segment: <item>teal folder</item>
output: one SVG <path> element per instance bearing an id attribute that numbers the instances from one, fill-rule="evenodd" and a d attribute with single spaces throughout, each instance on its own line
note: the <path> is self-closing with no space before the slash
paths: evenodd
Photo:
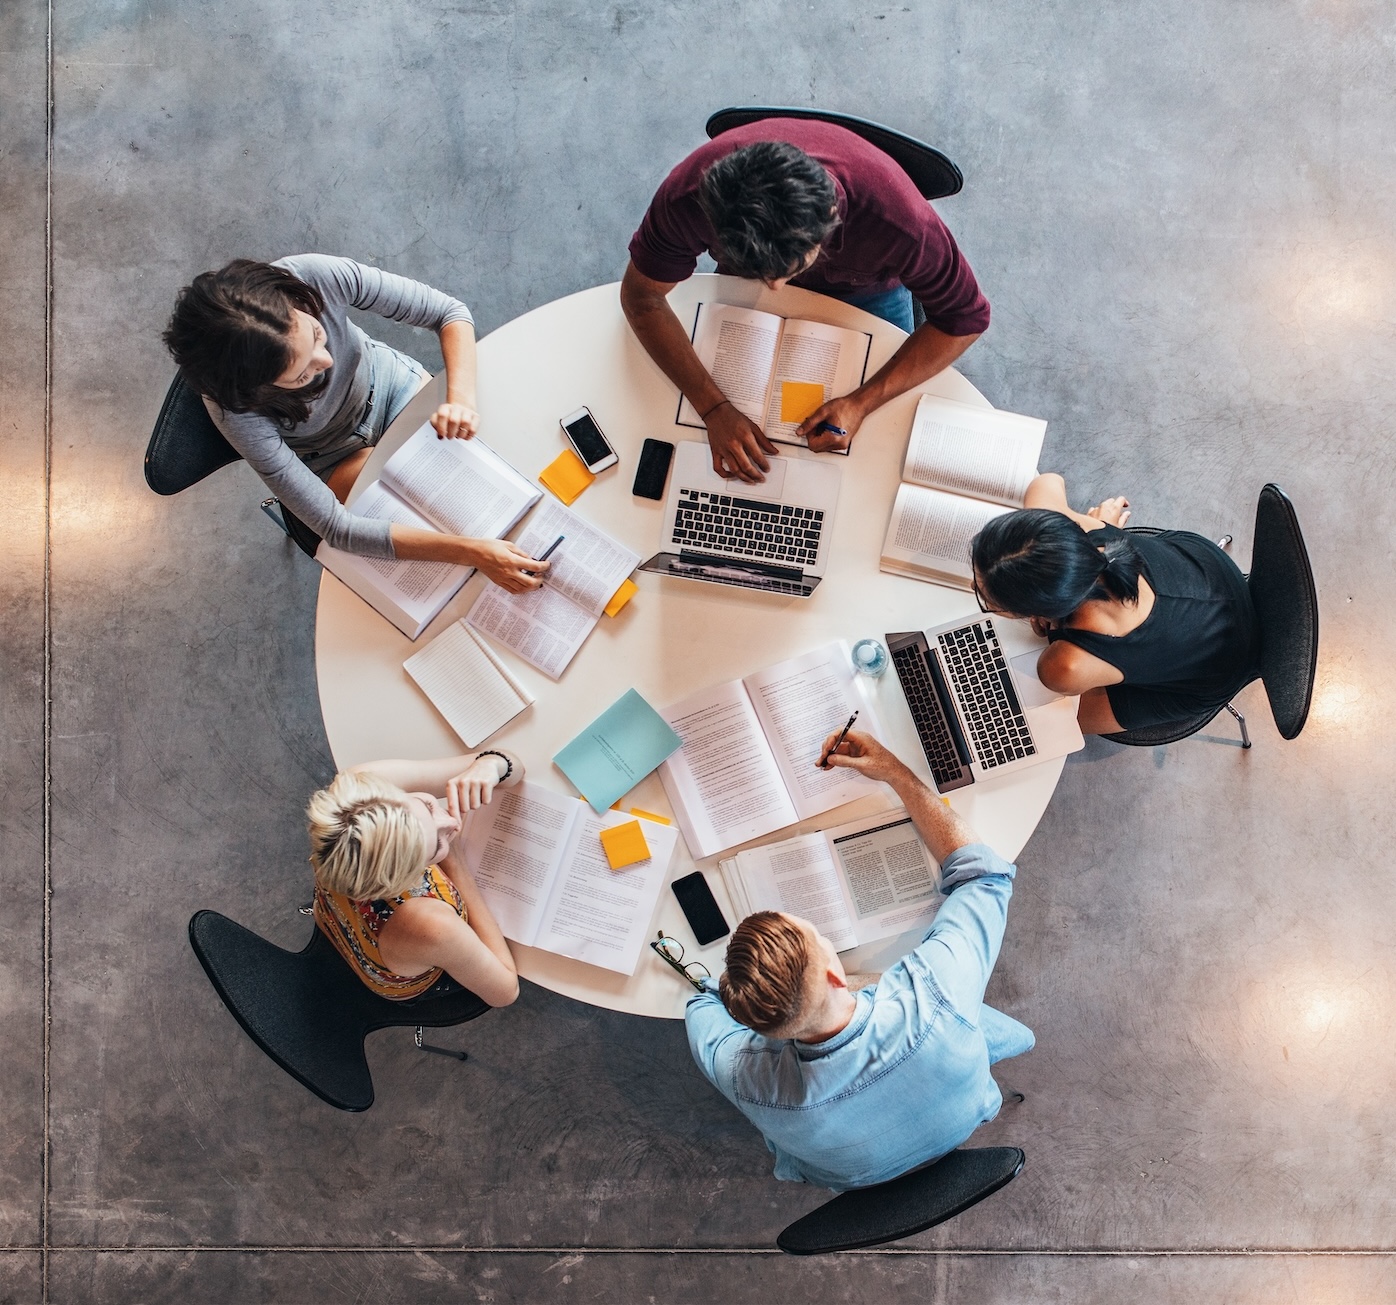
<path id="1" fill-rule="evenodd" d="M 637 691 L 631 689 L 556 755 L 554 761 L 596 812 L 604 812 L 681 746 L 681 739 Z"/>

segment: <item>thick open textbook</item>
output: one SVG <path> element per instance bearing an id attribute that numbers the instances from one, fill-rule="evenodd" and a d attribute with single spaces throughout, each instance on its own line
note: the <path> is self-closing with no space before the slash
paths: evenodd
<path id="1" fill-rule="evenodd" d="M 705 857 L 879 791 L 880 786 L 847 768 L 818 769 L 822 745 L 830 733 L 842 729 L 854 709 L 860 713 L 855 727 L 880 738 L 880 728 L 861 678 L 853 672 L 847 644 L 836 642 L 744 677 L 699 691 L 659 712 L 683 741 L 683 746 L 659 767 L 660 777 L 693 857 Z"/>
<path id="2" fill-rule="evenodd" d="M 528 707 L 535 699 L 507 669 L 486 642 L 460 619 L 402 663 L 409 676 L 415 681 L 467 747 L 474 748 Z"/>
<path id="3" fill-rule="evenodd" d="M 504 935 L 514 941 L 630 975 L 634 972 L 662 889 L 666 882 L 678 832 L 673 826 L 614 810 L 598 815 L 586 803 L 526 781 L 513 788 L 496 790 L 492 803 L 469 814 L 464 832 L 466 861 Z M 618 871 L 611 870 L 599 837 L 602 828 L 639 819 L 651 858 Z"/>
<path id="4" fill-rule="evenodd" d="M 773 440 L 802 445 L 808 442 L 795 434 L 800 423 L 825 402 L 851 392 L 864 381 L 872 338 L 869 333 L 718 303 L 699 303 L 691 338 L 696 354 L 726 398 Z M 704 428 L 702 418 L 686 398 L 681 398 L 676 424 Z"/>
<path id="5" fill-rule="evenodd" d="M 548 499 L 534 516 L 516 542 L 519 548 L 539 557 L 561 535 L 566 538 L 549 559 L 551 565 L 540 588 L 516 596 L 491 583 L 484 589 L 466 617 L 470 625 L 498 640 L 552 679 L 557 680 L 597 623 L 606 605 L 641 560 L 640 556 L 569 508 Z"/>
<path id="6" fill-rule="evenodd" d="M 379 479 L 371 483 L 352 505 L 356 515 L 472 538 L 502 538 L 541 496 L 541 491 L 480 440 L 439 439 L 429 422 L 424 424 L 389 458 Z M 472 568 L 448 563 L 375 558 L 335 550 L 322 542 L 316 553 L 317 560 L 414 641 L 472 574 Z"/>
<path id="7" fill-rule="evenodd" d="M 881 570 L 968 589 L 973 585 L 968 545 L 976 533 L 992 518 L 1022 504 L 1025 492 L 1037 472 L 1047 422 L 999 410 L 978 407 L 931 395 L 923 395 L 918 403 L 899 486 L 881 555 Z"/>
<path id="8" fill-rule="evenodd" d="M 893 937 L 914 928 L 929 926 L 942 900 L 938 867 L 904 809 L 745 851 L 718 863 L 733 906 L 741 918 L 756 911 L 772 910 L 807 918 L 839 951 Z"/>

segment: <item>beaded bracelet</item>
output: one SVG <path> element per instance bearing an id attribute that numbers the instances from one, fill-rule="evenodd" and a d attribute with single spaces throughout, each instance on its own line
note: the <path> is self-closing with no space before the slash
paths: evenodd
<path id="1" fill-rule="evenodd" d="M 508 756 L 504 753 L 496 750 L 482 750 L 476 754 L 476 760 L 484 756 L 495 756 L 505 761 L 506 765 L 506 770 L 496 783 L 502 783 L 510 777 L 512 773 L 512 762 Z"/>

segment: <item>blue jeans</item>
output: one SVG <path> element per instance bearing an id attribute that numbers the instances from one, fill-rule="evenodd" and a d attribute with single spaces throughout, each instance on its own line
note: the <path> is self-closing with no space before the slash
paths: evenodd
<path id="1" fill-rule="evenodd" d="M 914 330 L 914 316 L 912 295 L 904 285 L 898 285 L 888 290 L 857 294 L 832 296 L 850 305 L 864 310 L 900 328 L 909 334 Z"/>

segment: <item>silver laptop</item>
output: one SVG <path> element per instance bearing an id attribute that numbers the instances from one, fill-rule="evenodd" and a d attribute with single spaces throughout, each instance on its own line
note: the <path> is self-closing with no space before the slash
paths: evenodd
<path id="1" fill-rule="evenodd" d="M 766 481 L 755 485 L 721 478 L 712 469 L 708 443 L 683 440 L 678 445 L 666 500 L 661 546 L 663 550 L 642 564 L 642 571 L 809 598 L 825 573 L 840 485 L 841 469 L 810 458 L 771 457 Z"/>
<path id="2" fill-rule="evenodd" d="M 928 631 L 886 634 L 887 645 L 937 788 L 942 793 L 1072 753 L 1085 745 L 1076 719 L 1076 700 L 1047 689 L 1036 676 L 1036 661 L 1047 642 L 1034 636 L 1027 622 L 987 615 L 951 622 Z"/>

